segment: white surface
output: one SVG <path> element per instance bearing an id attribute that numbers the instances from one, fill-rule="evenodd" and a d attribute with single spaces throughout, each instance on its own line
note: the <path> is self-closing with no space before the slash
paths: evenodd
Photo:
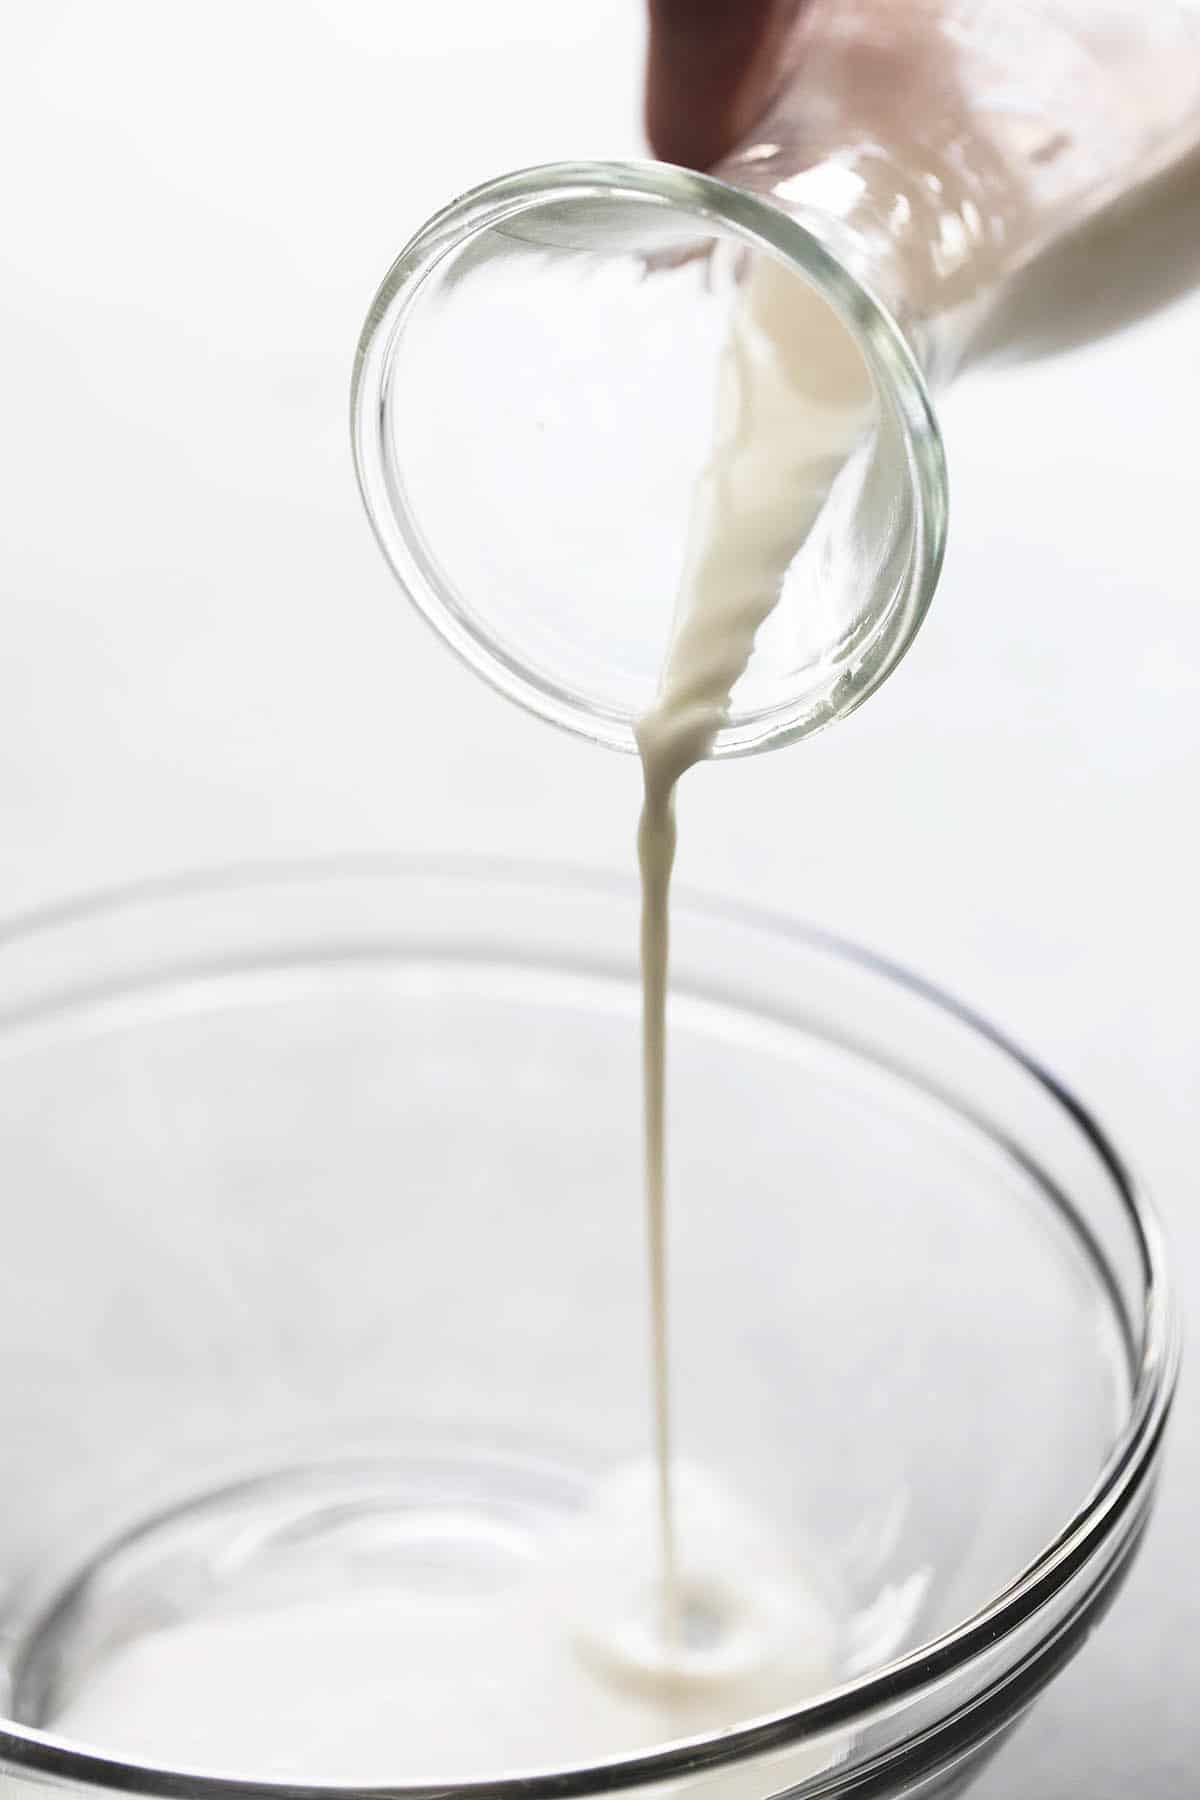
<path id="1" fill-rule="evenodd" d="M 0 664 L 0 847 L 3 911 L 129 876 L 250 856 L 372 848 L 491 848 L 629 866 L 637 798 L 637 766 L 559 737 L 510 709 L 450 661 L 401 602 L 361 519 L 348 457 L 346 394 L 353 341 L 375 281 L 419 215 L 470 180 L 522 161 L 634 147 L 638 15 L 632 0 L 424 8 L 412 0 L 162 7 L 149 0 L 47 4 L 8 12 L 0 84 L 0 150 L 9 179 L 0 249 L 4 649 Z M 909 662 L 854 721 L 805 748 L 695 773 L 687 783 L 681 877 L 814 917 L 888 949 L 992 1012 L 1083 1090 L 1133 1151 L 1171 1224 L 1184 1282 L 1194 1289 L 1200 1246 L 1195 1205 L 1197 1034 L 1195 795 L 1200 767 L 1200 625 L 1195 570 L 1200 494 L 1193 421 L 1200 357 L 1200 299 L 1193 298 L 1103 344 L 1016 372 L 973 377 L 945 409 L 956 495 L 952 547 L 939 601 Z M 1120 1609 L 978 1791 L 1060 1800 L 1191 1794 L 1200 1745 L 1195 1695 L 1200 1613 L 1191 1542 L 1200 1471 L 1190 1392 L 1186 1387 L 1161 1517 Z M 441 733 L 446 706 L 474 722 L 474 732 Z M 764 830 L 777 805 L 792 822 L 787 837 Z"/>

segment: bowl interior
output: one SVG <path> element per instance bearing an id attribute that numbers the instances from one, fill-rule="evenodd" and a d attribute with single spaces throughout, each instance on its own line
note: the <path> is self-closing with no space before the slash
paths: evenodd
<path id="1" fill-rule="evenodd" d="M 46 951 L 0 1039 L 0 1159 L 10 1200 L 0 1284 L 0 1433 L 9 1450 L 0 1569 L 13 1710 L 44 1725 L 116 1645 L 240 1595 L 260 1611 L 314 1583 L 428 1579 L 430 1508 L 459 1519 L 438 1553 L 456 1584 L 493 1581 L 509 1555 L 537 1558 L 541 1523 L 572 1509 L 609 1470 L 648 1451 L 649 1406 L 632 895 L 510 886 L 491 891 L 419 884 L 220 895 L 79 928 L 71 949 Z M 1127 1419 L 1140 1335 L 1137 1252 L 1100 1168 L 1035 1078 L 941 1007 L 827 946 L 715 914 L 680 913 L 670 1042 L 672 1355 L 680 1454 L 720 1474 L 802 1556 L 835 1627 L 827 1678 L 838 1682 L 869 1671 L 968 1618 L 1039 1558 L 1087 1500 Z M 190 1504 L 248 1479 L 234 1505 Z M 89 1569 L 83 1550 L 133 1537 Z"/>

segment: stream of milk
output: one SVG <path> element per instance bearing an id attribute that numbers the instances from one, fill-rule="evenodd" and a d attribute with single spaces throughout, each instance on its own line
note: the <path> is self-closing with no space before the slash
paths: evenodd
<path id="1" fill-rule="evenodd" d="M 780 264 L 760 256 L 740 292 L 720 365 L 712 455 L 696 489 L 678 606 L 655 704 L 636 728 L 645 784 L 638 838 L 642 893 L 644 1148 L 663 1631 L 669 1642 L 681 1643 L 684 1606 L 674 1502 L 669 1369 L 666 1161 L 666 1007 L 669 955 L 669 892 L 676 847 L 675 790 L 681 775 L 708 754 L 751 655 L 757 631 L 777 603 L 788 568 L 817 521 L 835 480 L 870 423 L 875 399 L 869 374 L 853 337 L 824 300 Z"/>
<path id="2" fill-rule="evenodd" d="M 615 1473 L 520 1575 L 486 1594 L 371 1593 L 227 1610 L 220 1594 L 202 1613 L 142 1633 L 114 1649 L 61 1704 L 52 1729 L 112 1754 L 310 1782 L 448 1782 L 624 1755 L 793 1706 L 831 1682 L 835 1633 L 795 1547 L 713 1474 L 681 1463 L 672 1445 L 669 1368 L 666 1158 L 666 1013 L 669 887 L 675 847 L 674 789 L 683 773 L 708 753 L 765 618 L 838 473 L 869 423 L 874 396 L 857 347 L 824 302 L 774 262 L 761 258 L 740 288 L 720 362 L 712 454 L 696 491 L 679 600 L 656 703 L 637 728 L 646 788 L 638 840 L 643 886 L 645 1176 L 652 1322 L 654 1458 Z M 755 1790 L 752 1770 L 728 1770 L 708 1790 L 721 1800 Z M 787 1765 L 792 1781 L 821 1760 L 811 1749 Z"/>

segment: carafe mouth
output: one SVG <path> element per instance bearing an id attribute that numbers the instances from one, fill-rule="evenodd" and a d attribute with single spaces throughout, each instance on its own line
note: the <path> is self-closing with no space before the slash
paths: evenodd
<path id="1" fill-rule="evenodd" d="M 548 721 L 615 749 L 635 751 L 634 725 L 653 702 L 680 583 L 688 514 L 710 448 L 716 372 L 738 286 L 756 259 L 768 258 L 793 276 L 808 305 L 824 303 L 854 340 L 876 397 L 874 428 L 844 469 L 794 562 L 711 750 L 713 757 L 742 755 L 801 737 L 852 711 L 889 675 L 911 643 L 937 586 L 947 530 L 947 478 L 941 435 L 918 358 L 890 312 L 820 235 L 754 195 L 715 178 L 654 162 L 554 164 L 504 175 L 462 196 L 429 221 L 399 254 L 371 305 L 355 356 L 351 413 L 356 472 L 371 526 L 400 585 L 440 636 L 495 688 Z"/>

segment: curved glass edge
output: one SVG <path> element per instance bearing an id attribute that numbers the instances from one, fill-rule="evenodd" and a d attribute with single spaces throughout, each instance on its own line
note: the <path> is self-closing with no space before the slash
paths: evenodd
<path id="1" fill-rule="evenodd" d="M 536 716 L 597 744 L 636 754 L 632 718 L 590 705 L 552 681 L 530 672 L 495 639 L 481 633 L 443 586 L 396 486 L 386 439 L 390 376 L 396 340 L 425 283 L 446 256 L 470 239 L 549 199 L 629 196 L 691 212 L 698 220 L 732 229 L 749 244 L 780 257 L 820 290 L 857 338 L 873 376 L 895 409 L 907 450 L 914 503 L 916 541 L 903 592 L 894 603 L 888 626 L 854 677 L 821 701 L 786 704 L 721 729 L 709 754 L 714 759 L 747 755 L 804 737 L 855 711 L 901 662 L 925 616 L 942 570 L 948 523 L 948 479 L 942 435 L 922 371 L 901 329 L 882 302 L 806 227 L 758 197 L 713 177 L 657 162 L 552 163 L 506 174 L 468 192 L 430 219 L 397 257 L 373 299 L 357 346 L 351 384 L 351 432 L 356 474 L 369 521 L 386 559 L 406 593 L 433 629 L 490 685 Z"/>
<path id="2" fill-rule="evenodd" d="M 1100 1124 L 1068 1088 L 989 1021 L 924 978 L 844 938 L 767 911 L 686 892 L 680 899 L 691 913 L 716 925 L 749 927 L 847 962 L 945 1012 L 999 1050 L 1064 1110 L 1106 1168 L 1129 1216 L 1145 1271 L 1143 1345 L 1128 1421 L 1089 1499 L 1049 1548 L 993 1602 L 956 1628 L 890 1664 L 794 1709 L 714 1736 L 691 1739 L 625 1759 L 441 1786 L 402 1783 L 373 1786 L 276 1782 L 98 1756 L 50 1733 L 0 1720 L 0 1782 L 26 1774 L 106 1791 L 192 1800 L 494 1800 L 572 1800 L 709 1772 L 788 1748 L 888 1713 L 959 1675 L 1085 1583 L 1085 1590 L 1032 1648 L 948 1716 L 845 1770 L 855 1786 L 875 1767 L 893 1769 L 947 1732 L 962 1733 L 973 1719 L 981 1720 L 975 1743 L 1001 1727 L 1012 1711 L 996 1701 L 1013 1684 L 1024 1687 L 1057 1643 L 1085 1632 L 1121 1575 L 1146 1523 L 1178 1373 L 1182 1335 L 1157 1213 Z M 191 902 L 202 896 L 280 890 L 341 880 L 502 885 L 513 891 L 549 888 L 591 899 L 633 894 L 630 881 L 560 866 L 463 857 L 363 857 L 244 865 L 134 884 L 18 917 L 0 929 L 0 949 L 11 955 L 27 940 L 104 922 L 126 910 Z M 814 1790 L 832 1798 L 844 1791 L 838 1772 Z"/>

